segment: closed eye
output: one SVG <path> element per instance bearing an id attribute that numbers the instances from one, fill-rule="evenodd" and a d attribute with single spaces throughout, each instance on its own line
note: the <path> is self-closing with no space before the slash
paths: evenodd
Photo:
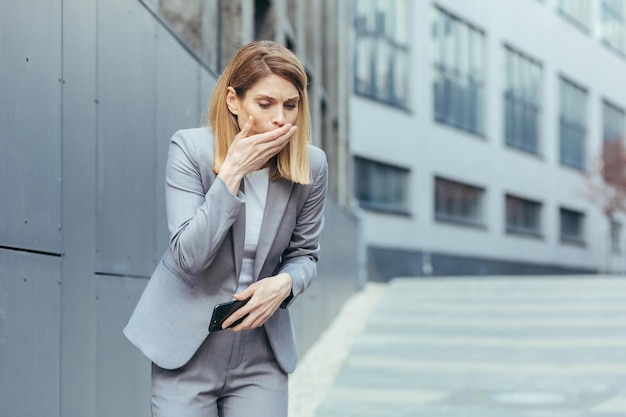
<path id="1" fill-rule="evenodd" d="M 286 101 L 285 102 L 284 106 L 287 108 L 292 109 L 296 109 L 298 106 L 299 102 L 297 98 L 295 99 L 294 100 L 293 98 Z"/>

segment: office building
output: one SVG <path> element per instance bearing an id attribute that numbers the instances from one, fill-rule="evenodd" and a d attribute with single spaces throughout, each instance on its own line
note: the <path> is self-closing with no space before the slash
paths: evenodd
<path id="1" fill-rule="evenodd" d="M 598 202 L 586 198 L 585 175 L 597 174 L 597 162 L 605 141 L 624 140 L 626 97 L 625 1 L 598 0 L 364 1 L 353 1 L 353 93 L 350 99 L 350 147 L 354 165 L 354 194 L 363 212 L 369 279 L 385 280 L 397 275 L 592 273 L 600 271 L 624 271 L 623 215 L 608 220 Z"/>

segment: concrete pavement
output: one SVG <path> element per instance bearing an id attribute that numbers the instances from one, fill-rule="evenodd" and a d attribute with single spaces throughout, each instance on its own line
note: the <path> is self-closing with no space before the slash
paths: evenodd
<path id="1" fill-rule="evenodd" d="M 399 279 L 392 281 L 387 287 L 362 331 L 356 337 L 332 384 L 317 407 L 314 417 L 479 417 L 626 417 L 626 279 L 622 277 L 553 277 L 514 277 Z"/>

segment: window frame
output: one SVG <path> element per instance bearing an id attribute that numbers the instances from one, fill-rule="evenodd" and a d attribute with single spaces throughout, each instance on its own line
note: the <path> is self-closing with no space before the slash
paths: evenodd
<path id="1" fill-rule="evenodd" d="M 621 0 L 621 13 L 612 6 L 614 5 L 608 5 L 607 0 L 601 0 L 599 8 L 599 19 L 600 35 L 599 37 L 603 45 L 615 52 L 623 56 L 626 56 L 626 0 Z M 609 36 L 607 36 L 607 30 L 606 26 L 608 21 L 613 22 L 617 22 L 617 46 L 615 43 L 616 41 Z M 606 19 L 607 15 L 612 17 L 612 19 Z"/>
<path id="2" fill-rule="evenodd" d="M 543 238 L 543 203 L 539 201 L 533 200 L 509 193 L 505 194 L 505 232 L 510 235 L 525 236 L 539 238 Z M 534 209 L 536 217 L 536 227 L 533 228 L 522 225 L 513 224 L 509 221 L 511 217 L 511 205 L 515 204 L 519 203 L 520 205 L 514 209 L 522 212 L 520 216 L 527 217 L 529 209 Z"/>
<path id="3" fill-rule="evenodd" d="M 572 244 L 580 246 L 586 246 L 586 214 L 582 211 L 577 210 L 561 206 L 559 209 L 559 234 L 560 242 L 566 244 Z M 565 234 L 564 227 L 564 214 L 572 215 L 576 215 L 578 218 L 578 223 L 577 228 L 580 228 L 579 232 L 577 236 Z"/>
<path id="4" fill-rule="evenodd" d="M 557 4 L 557 8 L 559 15 L 563 17 L 568 22 L 584 32 L 589 34 L 589 29 L 591 25 L 591 5 L 589 0 L 559 0 Z M 573 5 L 577 9 L 583 10 L 584 12 L 578 13 L 567 10 L 568 6 L 565 5 Z M 573 1 L 584 2 L 577 5 L 573 3 Z"/>
<path id="5" fill-rule="evenodd" d="M 433 112 L 435 121 L 450 126 L 454 127 L 477 136 L 484 137 L 486 133 L 486 51 L 486 36 L 485 31 L 439 6 L 435 5 L 432 10 L 431 31 L 434 52 L 433 67 Z M 443 37 L 443 32 L 451 34 Z"/>
<path id="6" fill-rule="evenodd" d="M 221 70 L 222 48 L 221 50 L 222 38 L 222 16 L 220 10 L 217 10 L 220 4 L 215 2 L 214 6 L 217 11 L 216 22 L 215 55 L 215 63 L 210 63 L 203 53 L 197 50 L 191 45 L 165 16 L 161 12 L 158 1 L 152 0 L 138 0 L 145 8 L 176 40 L 194 59 L 200 65 L 206 70 L 216 77 L 219 77 Z"/>
<path id="7" fill-rule="evenodd" d="M 626 111 L 621 107 L 606 99 L 602 99 L 602 134 L 603 142 L 606 142 L 616 140 L 626 140 Z M 618 127 L 611 133 L 617 132 L 616 137 L 607 137 L 607 126 L 609 131 L 613 128 L 608 126 L 610 124 L 608 120 L 607 109 L 613 113 L 611 117 L 618 119 L 615 123 Z"/>
<path id="8" fill-rule="evenodd" d="M 354 43 L 353 54 L 353 90 L 355 94 L 398 108 L 406 110 L 410 109 L 410 57 L 411 53 L 410 44 L 411 35 L 410 30 L 410 13 L 412 1 L 402 0 L 403 7 L 393 7 L 398 3 L 378 0 L 353 0 L 353 7 L 354 13 L 352 26 Z M 367 81 L 361 81 L 361 68 L 367 68 Z M 368 9 L 363 17 L 359 14 L 360 10 L 359 5 L 370 5 L 361 9 Z M 380 16 L 379 7 L 386 4 L 391 8 L 386 10 Z M 398 17 L 406 19 L 404 24 L 396 25 Z M 388 59 L 386 65 L 382 60 L 385 55 Z M 385 68 L 386 73 L 380 69 Z"/>
<path id="9" fill-rule="evenodd" d="M 486 188 L 458 181 L 437 175 L 434 178 L 434 190 L 433 207 L 434 217 L 436 222 L 466 226 L 482 229 L 486 229 L 487 225 L 485 221 L 485 204 Z M 468 201 L 470 206 L 475 204 L 476 216 L 466 216 L 462 214 L 451 212 L 454 211 L 466 211 L 466 207 L 462 206 L 468 206 Z M 441 195 L 443 185 L 451 187 L 444 191 L 448 194 L 446 195 Z M 455 206 L 453 210 L 449 210 L 450 203 Z M 476 203 L 469 201 L 467 193 Z M 441 210 L 442 206 L 441 202 L 444 202 L 445 210 Z M 475 196 L 471 196 L 472 192 Z"/>
<path id="10" fill-rule="evenodd" d="M 410 189 L 409 185 L 411 172 L 409 168 L 388 163 L 362 156 L 353 155 L 354 169 L 354 195 L 361 208 L 372 211 L 409 216 L 411 215 L 410 206 Z M 367 193 L 371 195 L 376 193 L 374 185 L 370 179 L 373 177 L 384 182 L 391 181 L 397 183 L 392 185 L 386 184 L 383 188 L 388 192 L 395 188 L 396 192 L 401 192 L 400 202 L 394 201 L 377 201 L 373 198 L 366 199 L 361 192 L 365 186 Z M 379 175 L 381 170 L 386 171 L 384 176 Z M 360 172 L 361 169 L 366 169 L 366 172 Z M 373 170 L 379 170 L 378 172 L 370 172 Z M 359 181 L 367 181 L 363 184 Z"/>
<path id="11" fill-rule="evenodd" d="M 623 251 L 622 250 L 621 239 L 623 227 L 622 223 L 614 219 L 610 219 L 609 224 L 611 240 L 611 253 L 614 255 L 621 255 Z"/>
<path id="12" fill-rule="evenodd" d="M 561 165 L 582 171 L 586 170 L 587 145 L 588 139 L 589 105 L 589 93 L 587 89 L 572 81 L 568 78 L 562 75 L 559 78 L 559 161 Z M 570 96 L 573 94 L 579 95 L 578 99 L 564 98 L 566 94 Z M 580 146 L 580 149 L 570 150 L 576 146 Z M 574 108 L 572 111 L 573 106 L 583 106 L 580 108 Z M 580 155 L 571 156 L 571 153 Z M 576 139 L 581 143 L 575 143 Z M 577 133 L 577 137 L 572 135 Z M 564 87 L 568 88 L 566 91 Z"/>
<path id="13" fill-rule="evenodd" d="M 504 44 L 505 56 L 505 84 L 503 93 L 504 111 L 504 142 L 507 147 L 519 150 L 530 154 L 539 156 L 542 152 L 542 127 L 543 120 L 542 115 L 543 105 L 543 67 L 541 63 L 508 44 Z M 528 138 L 528 122 L 529 112 L 535 116 L 534 135 L 531 142 Z M 518 126 L 522 126 L 520 135 Z M 525 80 L 520 83 L 520 79 Z"/>

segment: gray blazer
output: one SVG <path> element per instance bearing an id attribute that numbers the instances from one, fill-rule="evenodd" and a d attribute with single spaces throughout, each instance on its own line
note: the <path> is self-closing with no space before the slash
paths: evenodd
<path id="1" fill-rule="evenodd" d="M 166 205 L 170 238 L 169 247 L 154 271 L 124 331 L 129 340 L 157 365 L 166 369 L 176 369 L 186 364 L 209 334 L 208 329 L 213 307 L 217 304 L 231 300 L 236 290 L 243 257 L 245 224 L 244 193 L 233 195 L 222 180 L 212 172 L 214 145 L 212 133 L 207 127 L 177 131 L 171 140 L 166 169 Z M 258 280 L 284 272 L 289 273 L 293 281 L 292 294 L 265 324 L 269 341 L 281 368 L 288 373 L 294 371 L 297 360 L 297 350 L 288 307 L 310 284 L 315 277 L 327 184 L 328 168 L 324 152 L 310 145 L 309 150 L 312 172 L 312 183 L 308 185 L 295 184 L 285 180 L 270 181 L 265 212 L 262 224 L 254 269 L 254 279 Z"/>

